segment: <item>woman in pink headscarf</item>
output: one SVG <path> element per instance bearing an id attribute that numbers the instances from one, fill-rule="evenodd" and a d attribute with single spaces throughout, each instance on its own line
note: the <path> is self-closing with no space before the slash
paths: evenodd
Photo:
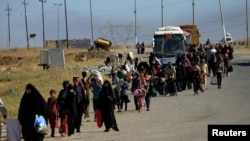
<path id="1" fill-rule="evenodd" d="M 136 89 L 133 93 L 133 94 L 137 100 L 138 111 L 141 112 L 143 105 L 145 108 L 146 102 L 145 101 L 145 97 L 147 93 L 147 91 L 144 87 L 144 86 L 139 87 L 141 88 Z"/>

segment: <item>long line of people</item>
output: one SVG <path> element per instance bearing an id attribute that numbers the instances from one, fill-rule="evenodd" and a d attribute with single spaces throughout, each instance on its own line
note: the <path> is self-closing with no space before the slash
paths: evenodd
<path id="1" fill-rule="evenodd" d="M 156 56 L 151 53 L 149 57 L 149 62 L 140 62 L 136 68 L 136 71 L 131 71 L 135 68 L 130 69 L 126 63 L 116 72 L 114 66 L 111 71 L 111 81 L 99 79 L 92 73 L 87 79 L 87 72 L 82 72 L 82 78 L 78 77 L 73 77 L 72 84 L 66 79 L 62 84 L 63 87 L 56 98 L 56 90 L 50 90 L 50 97 L 46 103 L 36 88 L 32 84 L 28 84 L 20 104 L 18 118 L 21 124 L 24 140 L 43 140 L 44 135 L 38 134 L 33 130 L 33 122 L 36 114 L 41 114 L 50 122 L 51 132 L 51 137 L 55 136 L 55 129 L 60 124 L 59 133 L 60 131 L 61 136 L 70 136 L 77 132 L 81 132 L 80 127 L 82 122 L 82 118 L 89 118 L 90 91 L 93 91 L 93 111 L 101 110 L 106 132 L 110 131 L 111 127 L 114 131 L 119 131 L 114 112 L 116 105 L 119 113 L 125 106 L 125 111 L 127 111 L 127 105 L 130 101 L 129 96 L 129 85 L 131 85 L 131 93 L 134 97 L 135 110 L 142 111 L 142 107 L 146 107 L 146 111 L 150 111 L 151 96 L 164 95 L 177 96 L 177 92 L 183 91 L 187 89 L 194 89 L 194 95 L 197 95 L 199 90 L 204 91 L 208 86 L 208 81 L 207 77 L 217 77 L 218 88 L 221 89 L 223 76 L 228 76 L 229 72 L 233 71 L 231 60 L 233 59 L 233 48 L 229 45 L 220 45 L 211 45 L 207 46 L 203 45 L 195 46 L 191 46 L 187 47 L 188 53 L 183 55 L 178 55 L 175 66 L 169 62 L 165 68 Z M 29 107 L 36 107 L 31 113 Z M 58 118 L 60 118 L 60 123 L 58 123 Z M 96 115 L 93 120 L 96 121 Z"/>
<path id="2" fill-rule="evenodd" d="M 137 69 L 143 73 L 151 74 L 154 80 L 155 84 L 154 86 L 156 87 L 160 95 L 165 95 L 170 94 L 170 96 L 177 95 L 177 93 L 187 89 L 194 89 L 194 95 L 197 95 L 199 90 L 204 91 L 208 86 L 208 81 L 207 77 L 211 76 L 213 81 L 217 81 L 218 88 L 221 89 L 222 85 L 222 78 L 229 75 L 229 72 L 233 71 L 231 60 L 233 59 L 233 48 L 229 45 L 217 44 L 208 46 L 200 44 L 199 46 L 189 46 L 187 49 L 188 53 L 183 55 L 179 54 L 175 63 L 174 67 L 170 61 L 164 69 L 158 60 L 157 57 L 152 54 L 150 55 L 149 60 L 149 69 L 142 69 L 147 67 L 143 66 L 139 69 Z"/>
<path id="3" fill-rule="evenodd" d="M 187 47 L 188 53 L 183 55 L 179 54 L 176 61 L 174 66 L 170 61 L 166 67 L 162 65 L 158 58 L 152 53 L 150 54 L 148 62 L 140 62 L 136 68 L 136 72 L 129 72 L 129 77 L 131 74 L 133 78 L 132 81 L 131 92 L 134 96 L 134 102 L 136 110 L 141 111 L 141 106 L 146 106 L 148 112 L 150 108 L 150 100 L 152 96 L 161 95 L 177 96 L 177 93 L 183 91 L 187 89 L 193 89 L 194 95 L 198 95 L 199 91 L 204 92 L 208 87 L 208 77 L 212 77 L 211 85 L 215 85 L 214 84 L 218 85 L 218 89 L 222 89 L 222 78 L 229 75 L 229 72 L 233 71 L 231 60 L 233 59 L 233 49 L 229 43 L 229 45 L 219 44 L 210 45 L 205 44 L 203 45 L 201 44 L 197 46 L 193 45 Z M 124 70 L 126 73 L 126 68 L 123 67 L 122 70 L 115 73 L 112 72 L 113 76 L 112 79 L 114 83 L 118 83 L 120 78 L 126 81 L 127 77 L 122 77 L 126 74 L 121 74 Z"/>
<path id="4" fill-rule="evenodd" d="M 208 77 L 212 76 L 212 80 L 211 84 L 215 84 L 218 85 L 218 89 L 221 89 L 222 85 L 222 78 L 229 75 L 229 72 L 233 71 L 231 60 L 233 59 L 233 47 L 229 44 L 230 45 L 217 44 L 211 45 L 213 44 L 199 44 L 198 46 L 192 45 L 187 47 L 188 53 L 183 55 L 179 54 L 176 61 L 174 66 L 170 61 L 165 68 L 156 56 L 151 53 L 149 57 L 149 61 L 143 61 L 136 65 L 135 69 L 128 69 L 126 61 L 122 67 L 118 71 L 114 71 L 114 66 L 111 71 L 112 83 L 117 86 L 115 87 L 116 95 L 119 100 L 119 95 L 121 100 L 117 102 L 119 104 L 118 111 L 120 112 L 123 106 L 121 105 L 124 101 L 130 101 L 127 98 L 127 94 L 122 94 L 119 90 L 125 82 L 127 86 L 131 82 L 131 94 L 134 95 L 134 100 L 135 110 L 141 111 L 143 106 L 145 106 L 147 111 L 151 110 L 150 109 L 150 105 L 151 97 L 157 96 L 158 94 L 161 95 L 177 96 L 177 93 L 183 91 L 187 89 L 193 89 L 194 95 L 198 95 L 199 91 L 204 92 L 208 87 Z M 125 107 L 128 107 L 126 102 L 125 102 Z M 132 82 L 130 79 L 132 76 Z M 126 112 L 127 108 L 125 108 Z"/>

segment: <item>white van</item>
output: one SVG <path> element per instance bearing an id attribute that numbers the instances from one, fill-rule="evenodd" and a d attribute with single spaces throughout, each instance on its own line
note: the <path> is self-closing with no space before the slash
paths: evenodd
<path id="1" fill-rule="evenodd" d="M 226 33 L 226 42 L 228 43 L 232 43 L 233 41 L 233 39 L 230 33 Z M 224 38 L 222 38 L 221 41 L 223 43 L 225 43 Z"/>

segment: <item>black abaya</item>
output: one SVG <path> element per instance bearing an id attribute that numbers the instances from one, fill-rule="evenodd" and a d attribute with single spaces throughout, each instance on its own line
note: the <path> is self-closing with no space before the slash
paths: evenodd
<path id="1" fill-rule="evenodd" d="M 26 87 L 26 89 L 30 89 L 31 91 L 31 93 L 27 93 L 26 90 L 21 100 L 18 113 L 18 119 L 21 125 L 22 134 L 25 141 L 41 141 L 44 139 L 44 135 L 36 132 L 34 125 L 35 117 L 36 113 L 38 115 L 42 115 L 45 119 L 47 121 L 48 112 L 47 103 L 39 92 L 32 84 L 28 84 Z"/>
<path id="2" fill-rule="evenodd" d="M 101 110 L 104 123 L 107 132 L 110 128 L 112 128 L 117 131 L 119 131 L 118 127 L 117 126 L 116 120 L 114 112 L 114 106 L 115 96 L 111 86 L 109 82 L 107 81 L 105 81 L 101 91 L 100 91 L 97 108 Z M 108 83 L 108 86 L 105 86 L 105 83 Z"/>

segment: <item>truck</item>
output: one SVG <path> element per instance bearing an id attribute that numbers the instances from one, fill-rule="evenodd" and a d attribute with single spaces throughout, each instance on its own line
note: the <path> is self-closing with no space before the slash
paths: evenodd
<path id="1" fill-rule="evenodd" d="M 154 33 L 153 42 L 153 54 L 159 59 L 161 63 L 163 68 L 164 68 L 167 66 L 168 62 L 171 62 L 173 64 L 175 64 L 177 57 L 178 54 L 184 54 L 186 53 L 185 38 L 183 30 L 180 27 L 176 26 L 167 26 L 163 27 L 158 27 Z"/>
<path id="2" fill-rule="evenodd" d="M 97 49 L 100 48 L 104 50 L 109 50 L 110 46 L 111 48 L 112 42 L 110 40 L 99 37 L 98 37 L 96 41 L 95 40 L 95 45 Z"/>
<path id="3" fill-rule="evenodd" d="M 200 35 L 199 31 L 197 27 L 197 25 L 192 24 L 188 25 L 189 24 L 185 25 L 181 25 L 179 27 L 185 32 L 183 33 L 188 32 L 184 35 L 186 35 L 186 44 L 191 45 L 198 45 L 200 42 Z M 191 34 L 188 34 L 189 33 Z"/>

